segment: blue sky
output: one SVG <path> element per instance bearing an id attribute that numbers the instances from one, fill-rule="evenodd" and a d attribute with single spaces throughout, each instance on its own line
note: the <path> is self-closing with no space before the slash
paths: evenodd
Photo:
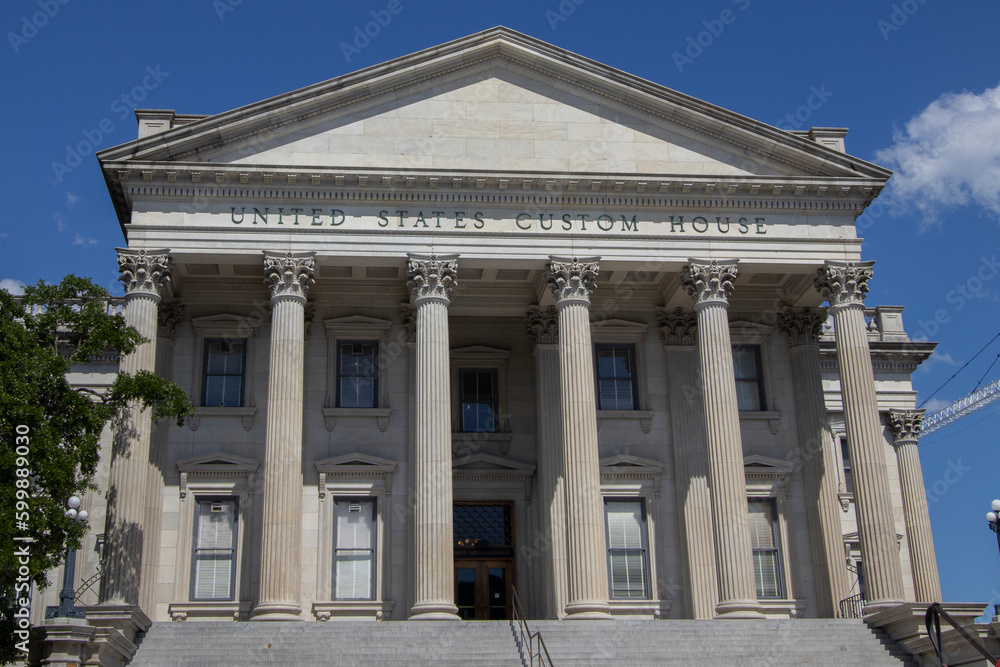
<path id="1" fill-rule="evenodd" d="M 3 286 L 58 280 L 69 271 L 90 277 L 119 294 L 114 248 L 124 242 L 93 152 L 136 138 L 132 107 L 176 109 L 179 113 L 217 113 L 501 24 L 755 119 L 785 127 L 836 126 L 852 128 L 846 139 L 848 152 L 897 171 L 879 205 L 859 218 L 866 258 L 878 260 L 868 304 L 906 305 L 904 321 L 910 333 L 940 341 L 937 354 L 913 375 L 922 402 L 1000 331 L 1000 181 L 1000 5 L 993 1 L 849 0 L 833 3 L 749 0 L 716 0 L 696 3 L 587 0 L 509 0 L 499 3 L 403 0 L 267 3 L 262 0 L 178 0 L 171 2 L 8 0 L 0 8 L 4 135 L 2 178 L 7 187 L 7 211 L 0 229 L 0 276 Z M 999 402 L 923 440 L 920 447 L 945 600 L 1000 603 L 1000 554 L 984 518 L 991 499 L 1000 496 L 996 459 Z M 937 408 L 1000 376 L 997 340 L 925 406 Z M 386 23 L 368 43 L 354 37 L 374 16 Z"/>

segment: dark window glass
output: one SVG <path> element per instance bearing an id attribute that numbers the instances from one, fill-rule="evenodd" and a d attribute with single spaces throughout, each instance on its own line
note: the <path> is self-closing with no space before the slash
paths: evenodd
<path id="1" fill-rule="evenodd" d="M 610 597 L 614 599 L 649 599 L 649 575 L 644 503 L 641 499 L 616 500 L 605 500 L 606 527 L 608 550 L 608 564 Z"/>
<path id="2" fill-rule="evenodd" d="M 460 370 L 459 375 L 460 409 L 461 427 L 462 432 L 495 432 L 497 428 L 497 387 L 498 379 L 497 370 L 493 369 L 483 370 Z"/>
<path id="3" fill-rule="evenodd" d="M 348 408 L 378 408 L 377 395 L 377 343 L 373 341 L 360 341 L 358 342 L 341 342 L 338 346 L 338 362 L 337 407 Z"/>
<path id="4" fill-rule="evenodd" d="M 242 407 L 245 367 L 246 343 L 244 339 L 205 339 L 204 358 L 203 407 Z"/>
<path id="5" fill-rule="evenodd" d="M 845 493 L 854 493 L 854 488 L 852 468 L 848 443 L 846 438 L 840 438 L 840 444 L 843 464 Z"/>
<path id="6" fill-rule="evenodd" d="M 596 349 L 598 394 L 598 410 L 637 410 L 637 397 L 634 347 L 630 345 L 597 345 Z"/>
<path id="7" fill-rule="evenodd" d="M 334 581 L 334 600 L 373 600 L 375 595 L 376 547 L 376 524 L 375 501 L 372 497 L 360 499 L 337 499 L 335 505 Z"/>
<path id="8" fill-rule="evenodd" d="M 738 408 L 741 411 L 760 411 L 765 409 L 765 401 L 762 378 L 762 368 L 759 346 L 737 346 L 732 349 Z"/>
<path id="9" fill-rule="evenodd" d="M 753 554 L 757 598 L 783 598 L 784 594 L 781 573 L 781 564 L 777 520 L 774 499 L 749 499 L 749 521 Z"/>
<path id="10" fill-rule="evenodd" d="M 217 498 L 213 499 L 198 499 L 196 513 L 191 591 L 192 600 L 233 600 L 235 595 L 235 577 L 237 525 L 237 500 L 233 498 Z"/>

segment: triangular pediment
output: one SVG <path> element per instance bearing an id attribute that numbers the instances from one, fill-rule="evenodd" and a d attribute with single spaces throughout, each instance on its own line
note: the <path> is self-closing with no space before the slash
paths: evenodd
<path id="1" fill-rule="evenodd" d="M 536 466 L 481 452 L 476 454 L 456 456 L 453 460 L 453 472 L 458 473 L 481 472 L 491 471 L 491 472 L 511 474 L 519 476 L 530 476 L 534 471 Z"/>
<path id="2" fill-rule="evenodd" d="M 662 472 L 662 463 L 651 459 L 625 454 L 618 454 L 600 459 L 599 464 L 603 472 L 622 472 L 656 474 Z"/>
<path id="3" fill-rule="evenodd" d="M 750 455 L 744 457 L 744 467 L 746 472 L 751 472 L 764 473 L 778 475 L 786 475 L 793 472 L 794 466 L 787 461 L 761 455 Z"/>
<path id="4" fill-rule="evenodd" d="M 887 171 L 810 140 L 749 119 L 505 28 L 497 28 L 222 114 L 175 123 L 173 128 L 100 153 L 100 159 L 108 173 L 120 174 L 123 166 L 154 172 L 156 164 L 202 166 L 218 180 L 228 170 L 240 173 L 240 182 L 266 177 L 277 169 L 400 170 L 504 174 L 535 173 L 597 173 L 613 176 L 668 175 L 730 179 L 749 177 L 789 177 L 888 178 Z"/>
<path id="5" fill-rule="evenodd" d="M 255 459 L 222 452 L 217 452 L 183 459 L 175 461 L 179 472 L 254 472 L 259 468 L 260 462 Z"/>
<path id="6" fill-rule="evenodd" d="M 397 465 L 396 461 L 372 455 L 355 452 L 319 460 L 314 463 L 317 471 L 323 473 L 352 471 L 391 472 L 395 470 Z"/>

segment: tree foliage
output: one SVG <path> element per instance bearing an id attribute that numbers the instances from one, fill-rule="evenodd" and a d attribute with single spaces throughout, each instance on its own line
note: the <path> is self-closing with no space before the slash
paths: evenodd
<path id="1" fill-rule="evenodd" d="M 0 288 L 0 478 L 0 544 L 0 635 L 13 638 L 15 597 L 26 597 L 24 589 L 17 589 L 20 561 L 13 548 L 25 544 L 14 537 L 31 537 L 28 578 L 39 589 L 47 584 L 45 573 L 63 562 L 67 546 L 77 547 L 86 527 L 65 517 L 66 501 L 70 496 L 104 491 L 92 483 L 98 465 L 101 433 L 117 420 L 129 403 L 138 403 L 153 410 L 154 421 L 167 417 L 176 419 L 179 425 L 194 410 L 182 388 L 145 370 L 132 375 L 119 372 L 108 387 L 72 387 L 66 373 L 100 355 L 111 355 L 112 359 L 128 354 L 146 340 L 118 314 L 108 314 L 108 292 L 88 279 L 69 275 L 56 286 L 41 282 L 27 288 L 20 299 Z M 0 643 L 0 662 L 14 658 L 13 646 L 7 642 Z M 17 498 L 18 479 L 25 488 L 27 497 Z M 28 455 L 19 459 L 17 447 L 27 445 Z"/>

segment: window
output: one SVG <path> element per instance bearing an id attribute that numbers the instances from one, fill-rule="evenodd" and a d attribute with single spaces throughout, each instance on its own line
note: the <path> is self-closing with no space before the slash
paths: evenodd
<path id="1" fill-rule="evenodd" d="M 770 498 L 750 498 L 749 503 L 749 518 L 757 598 L 773 598 L 780 599 L 784 597 L 781 571 L 776 511 L 775 501 Z"/>
<path id="2" fill-rule="evenodd" d="M 378 408 L 378 392 L 377 363 L 378 345 L 376 341 L 358 341 L 354 342 L 338 342 L 337 374 L 337 408 Z"/>
<path id="3" fill-rule="evenodd" d="M 376 533 L 375 498 L 339 498 L 335 500 L 334 561 L 334 600 L 373 600 L 375 593 L 375 557 Z"/>
<path id="4" fill-rule="evenodd" d="M 237 498 L 198 498 L 196 509 L 191 600 L 233 600 L 235 596 L 235 580 L 237 525 Z"/>
<path id="5" fill-rule="evenodd" d="M 759 346 L 751 345 L 739 345 L 733 347 L 733 359 L 738 407 L 739 411 L 763 411 L 766 404 L 762 379 L 763 374 Z"/>
<path id="6" fill-rule="evenodd" d="M 598 410 L 637 410 L 637 396 L 635 360 L 635 350 L 633 345 L 613 345 L 601 344 L 596 346 L 598 397 Z"/>
<path id="7" fill-rule="evenodd" d="M 847 438 L 841 438 L 839 439 L 843 464 L 844 480 L 844 491 L 847 493 L 853 493 L 854 489 L 853 476 L 849 448 Z"/>
<path id="8" fill-rule="evenodd" d="M 615 599 L 649 599 L 649 585 L 645 507 L 642 499 L 606 499 L 605 504 L 610 598 Z"/>
<path id="9" fill-rule="evenodd" d="M 246 363 L 246 339 L 205 339 L 204 348 L 203 407 L 243 407 L 244 375 Z"/>
<path id="10" fill-rule="evenodd" d="M 460 418 L 462 432 L 497 432 L 498 388 L 498 374 L 496 369 L 460 369 L 459 374 Z"/>

